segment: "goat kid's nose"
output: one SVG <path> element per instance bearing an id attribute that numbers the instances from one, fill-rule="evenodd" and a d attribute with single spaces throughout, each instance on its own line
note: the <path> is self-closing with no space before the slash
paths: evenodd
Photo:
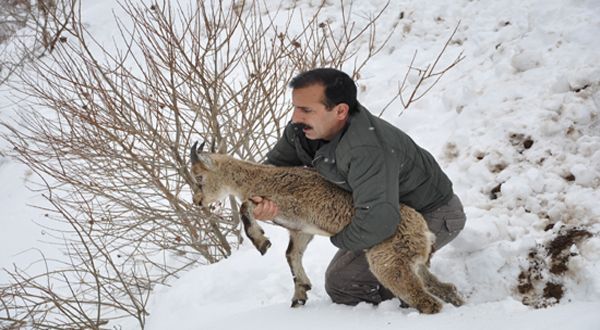
<path id="1" fill-rule="evenodd" d="M 201 195 L 202 194 L 195 194 L 193 197 L 193 202 L 195 205 L 202 206 L 202 203 L 203 199 Z"/>

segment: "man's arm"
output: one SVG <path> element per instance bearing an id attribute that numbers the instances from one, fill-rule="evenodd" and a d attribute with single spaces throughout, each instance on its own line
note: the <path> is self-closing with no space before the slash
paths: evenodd
<path id="1" fill-rule="evenodd" d="M 339 248 L 356 251 L 363 250 L 381 242 L 395 233 L 400 220 L 398 188 L 398 177 L 397 162 L 390 160 L 381 148 L 371 147 L 361 147 L 353 151 L 348 174 L 348 183 L 352 189 L 355 214 L 350 224 L 337 234 L 331 237 L 331 242 Z"/>

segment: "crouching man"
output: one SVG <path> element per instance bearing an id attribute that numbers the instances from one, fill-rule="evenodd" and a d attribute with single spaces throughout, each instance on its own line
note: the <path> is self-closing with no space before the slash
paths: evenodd
<path id="1" fill-rule="evenodd" d="M 357 90 L 355 82 L 345 73 L 335 69 L 321 68 L 301 73 L 291 81 L 293 110 L 292 119 L 274 148 L 267 155 L 267 163 L 277 166 L 312 166 L 327 180 L 352 193 L 356 213 L 350 225 L 331 238 L 331 242 L 340 249 L 333 258 L 326 272 L 325 289 L 335 303 L 355 305 L 362 301 L 376 304 L 393 297 L 392 293 L 380 284 L 369 269 L 364 250 L 387 239 L 394 233 L 400 221 L 399 202 L 418 210 L 426 219 L 429 229 L 436 237 L 434 250 L 438 250 L 455 238 L 464 227 L 466 219 L 460 199 L 454 194 L 451 182 L 430 153 L 416 144 L 407 134 L 385 121 L 373 115 L 357 101 Z M 254 217 L 259 220 L 271 220 L 278 214 L 277 206 L 271 201 L 256 195 L 254 201 L 257 205 L 254 210 Z"/>

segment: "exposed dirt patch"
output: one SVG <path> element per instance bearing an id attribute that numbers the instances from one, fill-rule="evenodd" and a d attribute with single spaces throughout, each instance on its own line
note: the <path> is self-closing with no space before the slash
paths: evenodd
<path id="1" fill-rule="evenodd" d="M 517 291 L 522 297 L 523 304 L 531 306 L 535 308 L 543 308 L 560 302 L 565 293 L 565 289 L 562 283 L 562 278 L 566 275 L 569 268 L 569 259 L 577 254 L 570 251 L 573 245 L 593 236 L 589 231 L 579 228 L 567 228 L 563 226 L 557 232 L 555 237 L 551 240 L 542 245 L 542 244 L 531 250 L 528 255 L 529 266 L 519 274 L 518 279 Z"/>
<path id="2" fill-rule="evenodd" d="M 449 142 L 445 144 L 443 156 L 446 160 L 451 161 L 455 160 L 459 157 L 460 153 L 458 146 L 454 143 L 453 142 Z"/>
<path id="3" fill-rule="evenodd" d="M 547 244 L 546 249 L 551 261 L 549 270 L 552 274 L 559 275 L 565 273 L 568 269 L 568 260 L 572 255 L 570 251 L 571 246 L 576 243 L 585 239 L 592 237 L 591 233 L 582 229 L 570 229 L 557 236 Z"/>
<path id="4" fill-rule="evenodd" d="M 507 164 L 503 162 L 501 162 L 497 163 L 488 165 L 490 172 L 495 173 L 499 173 L 501 172 L 508 167 L 508 164 Z"/>
<path id="5" fill-rule="evenodd" d="M 498 198 L 501 192 L 501 189 L 502 183 L 499 184 L 493 188 L 492 189 L 490 192 L 490 199 L 493 200 L 494 200 Z"/>
<path id="6" fill-rule="evenodd" d="M 567 181 L 571 182 L 576 180 L 576 177 L 571 173 L 567 173 L 569 174 L 566 174 L 563 178 Z"/>
<path id="7" fill-rule="evenodd" d="M 511 133 L 509 136 L 509 142 L 516 148 L 519 153 L 522 153 L 524 150 L 529 149 L 533 146 L 534 142 L 534 141 L 531 136 L 526 135 L 521 133 Z"/>
<path id="8" fill-rule="evenodd" d="M 553 299 L 557 301 L 558 302 L 563 297 L 564 293 L 564 289 L 562 285 L 554 283 L 548 282 L 545 287 L 543 291 L 543 297 L 548 300 Z"/>
<path id="9" fill-rule="evenodd" d="M 558 235 L 548 244 L 547 249 L 548 253 L 553 257 L 557 257 L 561 255 L 564 251 L 568 249 L 574 244 L 582 240 L 583 239 L 592 237 L 592 234 L 586 230 L 582 229 L 573 228 L 568 230 L 562 234 Z"/>

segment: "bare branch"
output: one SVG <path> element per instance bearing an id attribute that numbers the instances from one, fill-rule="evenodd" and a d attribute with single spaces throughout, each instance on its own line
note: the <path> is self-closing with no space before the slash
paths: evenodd
<path id="1" fill-rule="evenodd" d="M 289 113 L 287 82 L 300 71 L 323 66 L 353 66 L 354 77 L 383 48 L 391 32 L 378 41 L 375 27 L 385 8 L 366 18 L 357 17 L 346 1 L 337 20 L 324 21 L 325 1 L 310 12 L 280 6 L 270 11 L 267 2 L 243 1 L 232 3 L 198 1 L 196 6 L 171 5 L 168 1 L 146 5 L 125 1 L 121 4 L 128 17 L 117 19 L 122 42 L 111 49 L 96 40 L 79 21 L 81 7 L 72 7 L 64 24 L 56 24 L 46 6 L 39 23 L 51 22 L 52 32 L 44 42 L 48 47 L 43 61 L 33 63 L 28 74 L 20 77 L 25 85 L 21 92 L 28 103 L 15 122 L 1 123 L 9 132 L 2 137 L 13 147 L 13 156 L 28 166 L 40 179 L 34 189 L 43 192 L 49 204 L 44 211 L 49 215 L 42 224 L 51 239 L 63 241 L 68 260 L 38 276 L 29 276 L 17 268 L 9 272 L 15 282 L 1 291 L 10 293 L 0 301 L 7 311 L 7 321 L 36 328 L 101 328 L 123 317 L 133 317 L 142 328 L 145 321 L 147 298 L 153 287 L 192 265 L 214 263 L 230 255 L 242 243 L 237 202 L 232 197 L 211 212 L 202 212 L 192 206 L 191 199 L 196 183 L 188 168 L 187 151 L 191 141 L 199 138 L 223 146 L 218 150 L 247 160 L 262 161 L 280 135 Z M 302 17 L 300 25 L 292 24 Z"/>
<path id="2" fill-rule="evenodd" d="M 379 114 L 380 117 L 397 99 L 400 99 L 403 108 L 400 112 L 401 115 L 410 105 L 419 100 L 424 96 L 437 84 L 444 74 L 461 62 L 465 57 L 461 51 L 451 63 L 439 71 L 435 71 L 436 67 L 444 54 L 447 48 L 457 31 L 460 25 L 460 21 L 459 21 L 450 36 L 446 41 L 443 47 L 434 60 L 432 64 L 427 65 L 425 69 L 415 68 L 414 63 L 416 58 L 417 52 L 414 53 L 408 68 L 398 88 L 398 92 L 382 109 Z M 415 72 L 417 73 L 418 79 L 411 91 L 408 94 L 408 98 L 405 98 L 404 93 L 407 88 L 407 80 L 410 74 Z M 421 92 L 421 87 L 425 86 L 426 84 L 427 86 L 425 90 Z M 436 78 L 431 82 L 429 81 L 433 78 Z"/>

